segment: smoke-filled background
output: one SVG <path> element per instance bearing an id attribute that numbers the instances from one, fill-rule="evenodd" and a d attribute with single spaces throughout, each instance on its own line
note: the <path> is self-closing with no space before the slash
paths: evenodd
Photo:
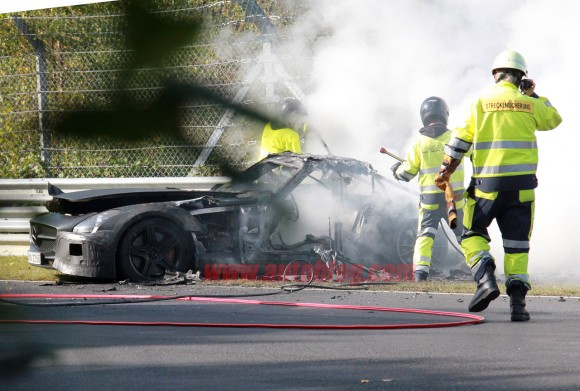
<path id="1" fill-rule="evenodd" d="M 420 129 L 419 106 L 425 98 L 432 95 L 443 97 L 450 106 L 450 127 L 461 122 L 471 99 L 492 86 L 491 65 L 496 55 L 502 50 L 511 49 L 521 52 L 527 60 L 529 75 L 537 84 L 536 93 L 548 97 L 563 117 L 563 123 L 553 131 L 537 133 L 540 151 L 539 186 L 536 193 L 536 216 L 531 245 L 529 271 L 537 279 L 553 275 L 580 274 L 575 229 L 580 218 L 580 208 L 575 204 L 580 181 L 577 177 L 580 119 L 573 110 L 574 96 L 579 84 L 574 75 L 580 67 L 578 44 L 580 31 L 576 15 L 577 4 L 573 0 L 552 2 L 534 1 L 507 2 L 494 0 L 476 1 L 444 0 L 431 1 L 339 0 L 312 1 L 312 11 L 295 28 L 296 37 L 321 23 L 331 28 L 331 36 L 313 56 L 313 70 L 314 90 L 305 100 L 310 112 L 310 124 L 319 130 L 335 154 L 353 157 L 369 161 L 385 175 L 390 175 L 388 168 L 395 161 L 377 152 L 381 145 L 403 156 Z M 494 222 L 490 230 L 492 251 L 498 262 L 499 270 L 503 270 L 503 252 L 500 234 Z M 308 151 L 324 153 L 322 147 L 313 142 L 308 147 Z M 406 185 L 416 190 L 417 184 L 415 180 Z"/>

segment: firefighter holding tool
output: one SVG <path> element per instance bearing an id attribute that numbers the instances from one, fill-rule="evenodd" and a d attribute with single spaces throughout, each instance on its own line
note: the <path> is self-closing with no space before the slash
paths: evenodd
<path id="1" fill-rule="evenodd" d="M 439 186 L 453 174 L 467 151 L 472 150 L 471 158 L 473 173 L 467 192 L 466 204 L 464 210 L 464 228 L 461 245 L 467 263 L 477 284 L 476 291 L 469 305 L 469 311 L 482 312 L 500 293 L 495 277 L 495 261 L 490 252 L 488 228 L 495 218 L 503 239 L 505 283 L 507 293 L 510 298 L 511 321 L 526 321 L 531 318 L 526 309 L 525 295 L 531 287 L 528 274 L 528 255 L 534 215 L 534 190 L 537 186 L 536 172 L 538 161 L 538 149 L 535 130 L 550 130 L 555 128 L 563 121 L 557 111 L 546 98 L 536 94 L 534 80 L 524 78 L 528 73 L 526 61 L 520 53 L 508 49 L 497 56 L 491 69 L 495 84 L 492 89 L 472 102 L 465 124 L 455 130 L 452 140 L 445 146 L 445 156 L 435 183 Z"/>
<path id="2" fill-rule="evenodd" d="M 453 193 L 450 200 L 446 199 L 444 191 L 434 185 L 435 178 L 438 173 L 444 153 L 445 144 L 449 142 L 452 133 L 447 127 L 449 112 L 447 104 L 442 98 L 434 96 L 425 99 L 421 105 L 420 114 L 423 126 L 419 131 L 420 135 L 408 152 L 405 160 L 395 163 L 391 168 L 395 179 L 407 182 L 418 175 L 418 182 L 420 190 L 419 216 L 418 227 L 413 256 L 414 276 L 415 281 L 425 281 L 429 274 L 431 266 L 432 251 L 436 233 L 441 219 L 447 219 L 459 242 L 461 235 L 461 222 L 463 202 L 461 198 L 464 191 L 464 175 L 462 167 L 458 167 L 450 178 Z M 381 148 L 381 152 L 391 155 L 385 150 Z"/>

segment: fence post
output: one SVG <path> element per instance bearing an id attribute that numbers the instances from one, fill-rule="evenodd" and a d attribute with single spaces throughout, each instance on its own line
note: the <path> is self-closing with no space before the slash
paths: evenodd
<path id="1" fill-rule="evenodd" d="M 46 49 L 44 43 L 40 40 L 33 37 L 34 33 L 29 28 L 25 21 L 19 15 L 14 15 L 12 19 L 17 29 L 23 34 L 34 49 L 36 61 L 37 81 L 37 88 L 39 123 L 41 160 L 45 166 L 47 176 L 50 176 L 51 158 L 50 150 L 51 146 L 51 135 L 48 126 L 48 100 L 47 96 L 48 90 L 48 72 L 46 58 Z"/>

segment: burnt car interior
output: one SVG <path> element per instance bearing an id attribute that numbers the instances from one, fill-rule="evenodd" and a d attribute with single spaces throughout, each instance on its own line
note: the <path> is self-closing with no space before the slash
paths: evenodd
<path id="1" fill-rule="evenodd" d="M 267 189 L 272 191 L 272 201 L 266 205 L 242 207 L 240 222 L 240 238 L 242 259 L 248 262 L 255 260 L 253 252 L 258 248 L 258 254 L 271 254 L 288 255 L 292 257 L 313 257 L 315 251 L 319 256 L 321 251 L 343 251 L 343 240 L 335 240 L 343 237 L 342 227 L 354 227 L 358 215 L 365 210 L 363 206 L 370 201 L 380 176 L 368 165 L 346 159 L 335 158 L 292 160 L 282 157 L 269 157 L 270 162 L 252 168 L 236 182 L 214 188 L 219 191 L 226 189 L 238 190 Z"/>

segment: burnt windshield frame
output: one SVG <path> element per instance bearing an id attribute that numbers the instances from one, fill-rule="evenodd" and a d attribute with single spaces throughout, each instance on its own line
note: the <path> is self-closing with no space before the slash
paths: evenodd
<path id="1" fill-rule="evenodd" d="M 285 185 L 303 168 L 303 164 L 295 164 L 296 162 L 289 163 L 282 161 L 269 161 L 265 162 L 261 162 L 252 166 L 230 182 L 213 189 L 220 191 L 262 190 L 268 190 L 275 192 Z"/>

